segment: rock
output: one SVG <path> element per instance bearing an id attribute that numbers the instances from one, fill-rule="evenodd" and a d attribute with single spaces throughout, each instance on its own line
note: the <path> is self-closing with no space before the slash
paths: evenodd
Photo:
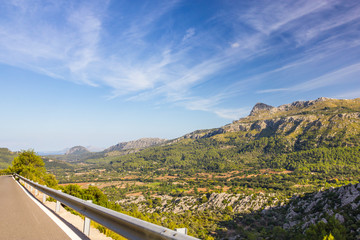
<path id="1" fill-rule="evenodd" d="M 342 223 L 344 223 L 345 219 L 344 218 L 341 214 L 337 213 L 335 215 L 335 219 L 336 219 Z"/>
<path id="2" fill-rule="evenodd" d="M 156 145 L 161 144 L 166 142 L 168 140 L 157 138 L 143 138 L 133 141 L 126 142 L 122 142 L 110 147 L 103 151 L 106 152 L 119 151 L 131 149 L 141 149 Z"/>
<path id="3" fill-rule="evenodd" d="M 250 116 L 254 116 L 258 114 L 263 111 L 268 111 L 274 108 L 275 107 L 262 103 L 257 103 L 253 108 L 250 113 Z"/>

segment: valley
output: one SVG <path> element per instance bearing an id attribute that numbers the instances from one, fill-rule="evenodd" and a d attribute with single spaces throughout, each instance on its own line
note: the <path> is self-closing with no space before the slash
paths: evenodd
<path id="1" fill-rule="evenodd" d="M 249 116 L 215 129 L 199 130 L 171 140 L 149 139 L 117 144 L 102 152 L 93 153 L 79 146 L 63 155 L 55 155 L 43 157 L 47 171 L 53 173 L 65 191 L 81 191 L 90 188 L 98 188 L 106 197 L 107 204 L 120 211 L 170 228 L 185 227 L 189 229 L 189 234 L 204 239 L 322 239 L 331 235 L 338 239 L 358 239 L 360 235 L 360 214 L 358 210 L 360 202 L 360 99 L 345 100 L 320 98 L 312 101 L 300 101 L 275 107 L 264 104 L 256 104 Z M 80 187 L 72 189 L 73 183 Z"/>

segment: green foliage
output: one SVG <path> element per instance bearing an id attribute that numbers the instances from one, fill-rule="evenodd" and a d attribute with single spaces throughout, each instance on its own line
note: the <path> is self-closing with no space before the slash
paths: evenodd
<path id="1" fill-rule="evenodd" d="M 15 157 L 11 167 L 9 168 L 10 170 L 11 171 L 34 181 L 39 179 L 40 178 L 45 174 L 46 170 L 44 166 L 45 165 L 40 156 L 36 155 L 34 151 L 33 150 L 29 150 L 25 151 L 24 149 L 17 157 Z"/>
<path id="2" fill-rule="evenodd" d="M 94 186 L 90 186 L 86 189 L 81 189 L 78 185 L 70 184 L 65 186 L 60 187 L 64 193 L 66 193 L 76 197 L 79 198 L 86 200 L 92 200 L 93 203 L 99 205 L 104 206 L 106 207 L 108 203 L 108 199 L 106 195 L 98 188 Z"/>
<path id="3" fill-rule="evenodd" d="M 334 218 L 336 217 L 331 217 L 326 224 L 322 221 L 314 225 L 311 225 L 309 229 L 307 230 L 305 234 L 307 239 L 315 240 L 332 239 L 341 240 L 345 240 L 346 238 L 346 229 L 339 221 Z"/>
<path id="4" fill-rule="evenodd" d="M 8 169 L 9 172 L 18 174 L 33 181 L 41 184 L 45 184 L 50 187 L 54 187 L 57 186 L 57 181 L 55 177 L 51 174 L 47 174 L 46 171 L 45 165 L 41 157 L 35 154 L 34 150 L 24 150 L 19 153 L 19 155 L 13 159 L 12 165 Z"/>
<path id="5" fill-rule="evenodd" d="M 269 163 L 269 167 L 284 168 L 290 170 L 298 170 L 302 172 L 319 172 L 326 173 L 331 172 L 341 174 L 352 172 L 360 173 L 360 147 L 338 147 L 336 148 L 319 148 L 303 151 L 294 152 L 289 154 L 278 155 L 278 156 L 273 158 Z"/>

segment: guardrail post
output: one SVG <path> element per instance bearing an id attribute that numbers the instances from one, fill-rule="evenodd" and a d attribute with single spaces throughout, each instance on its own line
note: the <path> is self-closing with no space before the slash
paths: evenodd
<path id="1" fill-rule="evenodd" d="M 35 187 L 35 198 L 38 194 L 38 191 Z M 39 183 L 37 182 L 36 182 L 37 184 Z"/>
<path id="2" fill-rule="evenodd" d="M 58 212 L 56 213 L 60 212 L 60 203 L 57 199 L 56 204 L 55 212 Z M 60 191 L 61 193 L 61 190 L 57 190 Z"/>
<path id="3" fill-rule="evenodd" d="M 83 232 L 86 236 L 89 236 L 90 232 L 90 219 L 86 217 L 85 217 L 84 221 Z M 88 200 L 86 201 L 92 203 L 92 200 Z"/>
<path id="4" fill-rule="evenodd" d="M 175 228 L 175 231 L 180 233 L 187 234 L 187 228 Z"/>
<path id="5" fill-rule="evenodd" d="M 43 195 L 42 202 L 45 203 L 46 201 L 47 196 L 44 192 Z"/>

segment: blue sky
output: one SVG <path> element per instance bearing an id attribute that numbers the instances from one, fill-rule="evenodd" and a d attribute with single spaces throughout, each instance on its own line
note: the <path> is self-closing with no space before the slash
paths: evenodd
<path id="1" fill-rule="evenodd" d="M 119 142 L 133 140 L 144 137 L 176 138 L 194 130 L 219 127 L 248 114 L 255 103 L 262 102 L 275 106 L 299 100 L 311 100 L 319 97 L 348 98 L 360 97 L 360 1 L 321 1 L 232 1 L 228 0 L 166 1 L 146 0 L 119 1 L 45 1 L 7 0 L 0 3 L 0 88 L 1 126 L 0 145 L 15 150 L 32 148 L 38 151 L 58 150 L 76 145 L 108 147 Z"/>

